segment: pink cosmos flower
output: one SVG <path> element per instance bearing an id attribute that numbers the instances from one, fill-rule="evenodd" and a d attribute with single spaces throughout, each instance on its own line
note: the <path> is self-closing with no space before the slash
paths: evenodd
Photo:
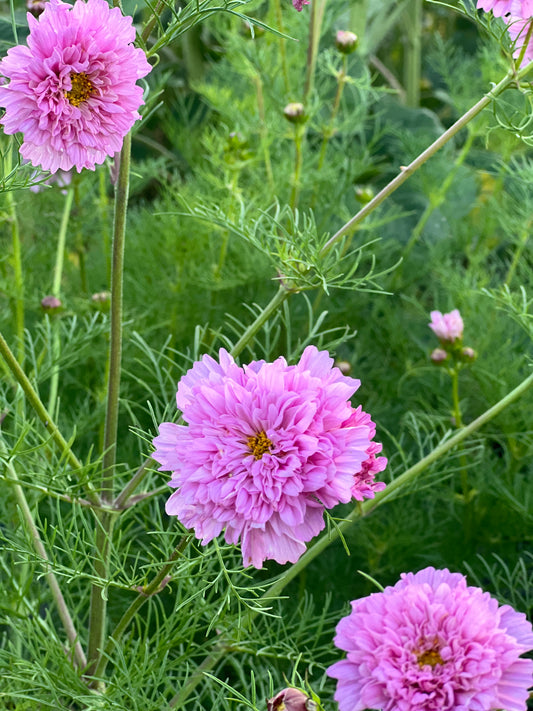
<path id="1" fill-rule="evenodd" d="M 459 310 L 456 309 L 446 315 L 438 311 L 430 311 L 431 321 L 429 326 L 441 341 L 446 341 L 452 343 L 462 338 L 464 325 Z"/>
<path id="2" fill-rule="evenodd" d="M 133 46 L 135 35 L 131 17 L 124 17 L 118 8 L 111 9 L 105 0 L 78 0 L 72 5 L 56 0 L 50 0 L 38 20 L 28 13 L 30 32 L 26 46 L 15 46 L 0 63 L 0 74 L 11 81 L 0 87 L 0 104 L 7 110 L 1 120 L 6 134 L 24 133 L 21 155 L 35 165 L 51 171 L 88 168 L 94 170 L 95 166 L 121 149 L 123 138 L 140 116 L 137 110 L 142 103 L 142 88 L 136 85 L 137 80 L 149 73 L 151 68 L 143 51 Z"/>
<path id="3" fill-rule="evenodd" d="M 527 690 L 532 682 L 533 660 L 519 658 L 522 654 L 533 648 L 533 630 L 525 615 L 506 605 L 499 606 L 498 601 L 478 588 L 468 586 L 464 575 L 429 567 L 419 572 L 404 574 L 396 585 L 352 603 L 352 613 L 339 622 L 334 644 L 347 652 L 347 658 L 328 667 L 328 675 L 339 680 L 335 696 L 341 711 L 361 711 L 368 709 L 393 711 L 526 711 Z"/>
<path id="4" fill-rule="evenodd" d="M 186 425 L 162 423 L 156 438 L 153 458 L 161 464 L 160 470 L 172 470 L 171 486 L 177 489 L 167 501 L 166 512 L 177 517 L 205 544 L 225 530 L 226 542 L 236 544 L 240 538 L 244 564 L 260 568 L 265 559 L 274 559 L 279 563 L 296 562 L 305 550 L 305 544 L 324 528 L 324 509 L 373 495 L 385 485 L 374 481 L 374 474 L 384 468 L 386 460 L 374 456 L 382 447 L 372 441 L 376 428 L 367 414 L 351 407 L 349 399 L 360 385 L 360 381 L 343 375 L 326 352 L 309 345 L 296 365 L 288 365 L 283 356 L 271 363 L 256 361 L 240 368 L 223 348 L 219 352 L 220 363 L 205 355 L 179 382 L 176 400 Z"/>
<path id="5" fill-rule="evenodd" d="M 533 17 L 533 0 L 478 0 L 477 4 L 477 8 L 482 9 L 487 12 L 492 11 L 494 16 L 499 17 L 503 17 L 510 14 L 518 18 L 527 19 Z"/>

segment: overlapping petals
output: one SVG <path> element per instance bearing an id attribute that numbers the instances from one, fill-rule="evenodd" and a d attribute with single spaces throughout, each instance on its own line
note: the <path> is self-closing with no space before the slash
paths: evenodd
<path id="1" fill-rule="evenodd" d="M 0 74 L 10 81 L 0 87 L 0 105 L 6 109 L 1 122 L 7 134 L 24 133 L 21 155 L 35 166 L 51 171 L 91 168 L 121 150 L 123 138 L 140 116 L 138 110 L 142 102 L 142 88 L 136 85 L 137 80 L 147 75 L 151 68 L 143 51 L 133 46 L 135 35 L 131 17 L 124 17 L 118 8 L 110 8 L 105 0 L 78 0 L 72 5 L 56 0 L 51 0 L 38 20 L 28 13 L 30 32 L 26 46 L 15 46 L 0 63 Z"/>
<path id="2" fill-rule="evenodd" d="M 206 355 L 180 380 L 176 400 L 186 425 L 164 423 L 160 426 L 153 456 L 161 465 L 160 469 L 172 471 L 171 487 L 177 488 L 166 504 L 167 513 L 177 516 L 205 544 L 224 531 L 227 543 L 241 543 L 244 564 L 260 568 L 265 559 L 273 559 L 280 563 L 295 562 L 305 550 L 305 544 L 324 527 L 324 508 L 373 495 L 385 485 L 374 481 L 375 473 L 384 469 L 385 457 L 375 458 L 382 446 L 372 442 L 376 429 L 367 413 L 351 407 L 349 400 L 359 386 L 359 381 L 343 375 L 328 354 L 309 345 L 297 365 L 288 365 L 282 356 L 272 363 L 258 360 L 240 368 L 225 350 L 221 349 L 218 362 Z"/>
<path id="3" fill-rule="evenodd" d="M 520 658 L 522 654 L 533 648 L 533 630 L 525 615 L 505 606 L 480 589 L 468 586 L 464 576 L 430 567 L 417 573 L 404 574 L 396 585 L 352 603 L 352 613 L 339 622 L 334 644 L 347 652 L 347 658 L 332 665 L 326 672 L 338 680 L 335 697 L 341 711 L 363 711 L 368 708 L 386 711 L 526 711 L 528 688 L 532 684 L 533 660 Z"/>

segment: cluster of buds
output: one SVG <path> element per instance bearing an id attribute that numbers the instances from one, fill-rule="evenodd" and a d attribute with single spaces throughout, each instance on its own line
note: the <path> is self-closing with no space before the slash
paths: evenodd
<path id="1" fill-rule="evenodd" d="M 433 363 L 438 366 L 444 366 L 448 368 L 454 368 L 461 365 L 473 362 L 477 358 L 476 353 L 473 348 L 467 346 L 463 346 L 463 334 L 464 326 L 462 318 L 457 308 L 449 313 L 443 314 L 437 310 L 430 313 L 431 319 L 429 326 L 433 331 L 439 340 L 441 346 L 433 350 L 430 356 Z"/>

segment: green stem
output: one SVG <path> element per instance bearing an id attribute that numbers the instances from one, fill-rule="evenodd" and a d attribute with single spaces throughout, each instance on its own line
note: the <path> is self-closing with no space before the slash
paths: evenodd
<path id="1" fill-rule="evenodd" d="M 533 373 L 513 390 L 479 417 L 447 440 L 436 447 L 433 451 L 387 485 L 387 489 L 377 493 L 374 499 L 368 499 L 360 505 L 355 506 L 352 512 L 334 528 L 320 537 L 303 555 L 300 559 L 283 573 L 268 589 L 260 599 L 267 603 L 278 597 L 290 581 L 296 577 L 320 554 L 358 519 L 369 514 L 412 482 L 425 470 L 502 411 L 523 394 L 533 383 Z M 169 703 L 169 708 L 181 708 L 193 691 L 204 678 L 204 673 L 210 671 L 231 648 L 231 640 L 227 638 L 217 640 L 216 646 L 191 675 L 188 680 Z M 240 620 L 239 627 L 244 630 L 259 613 L 256 609 L 248 613 L 245 618 Z"/>
<path id="2" fill-rule="evenodd" d="M 289 95 L 290 91 L 290 85 L 288 67 L 286 53 L 286 41 L 284 37 L 279 37 L 279 43 L 281 63 L 285 90 L 286 95 Z M 277 27 L 280 33 L 285 34 L 282 12 L 281 0 L 274 0 L 274 7 L 276 15 Z"/>
<path id="3" fill-rule="evenodd" d="M 98 665 L 95 671 L 95 676 L 100 677 L 104 675 L 111 654 L 125 631 L 137 613 L 140 609 L 150 597 L 160 592 L 168 581 L 169 574 L 175 562 L 180 556 L 188 543 L 191 539 L 193 535 L 187 535 L 182 537 L 179 543 L 169 557 L 168 561 L 154 578 L 151 583 L 143 587 L 136 598 L 127 609 L 109 637 Z"/>
<path id="4" fill-rule="evenodd" d="M 24 312 L 24 287 L 22 266 L 20 232 L 15 200 L 13 191 L 9 190 L 6 195 L 9 219 L 11 226 L 13 261 L 13 265 L 15 281 L 14 297 L 15 305 L 15 314 L 17 345 L 17 356 L 19 363 L 23 363 L 25 355 L 24 330 L 25 315 Z M 5 165 L 5 169 L 6 175 L 10 173 L 12 165 L 12 144 L 10 141 L 6 152 Z"/>
<path id="5" fill-rule="evenodd" d="M 353 217 L 334 234 L 322 248 L 322 253 L 326 252 L 347 233 L 351 231 L 382 203 L 392 193 L 398 188 L 429 159 L 500 94 L 511 85 L 524 76 L 533 66 L 533 61 L 517 73 L 511 71 L 495 86 L 425 150 L 406 167 L 402 168 L 400 174 L 390 182 L 368 203 Z"/>
<path id="6" fill-rule="evenodd" d="M 269 132 L 266 122 L 265 117 L 263 86 L 261 78 L 258 73 L 254 73 L 252 78 L 256 88 L 258 112 L 260 124 L 260 136 L 264 159 L 267 179 L 272 194 L 275 194 L 275 185 L 272 168 L 269 146 L 268 140 Z"/>
<path id="7" fill-rule="evenodd" d="M 474 130 L 470 130 L 462 148 L 454 163 L 452 168 L 439 188 L 434 196 L 430 197 L 429 202 L 415 227 L 402 255 L 404 261 L 406 260 L 415 245 L 418 241 L 430 217 L 436 208 L 442 204 L 448 191 L 451 186 L 459 168 L 463 163 L 467 156 L 472 146 L 475 136 Z"/>
<path id="8" fill-rule="evenodd" d="M 276 311 L 281 304 L 287 299 L 291 292 L 286 289 L 281 285 L 275 295 L 251 325 L 247 328 L 245 332 L 230 351 L 230 353 L 233 357 L 237 357 L 252 340 L 266 322 Z"/>
<path id="9" fill-rule="evenodd" d="M 83 465 L 73 452 L 68 442 L 64 439 L 55 423 L 36 392 L 28 378 L 20 366 L 1 333 L 0 334 L 0 352 L 10 370 L 24 392 L 31 406 L 43 424 L 52 439 L 73 470 L 80 472 L 83 470 Z M 87 494 L 89 501 L 97 506 L 101 503 L 98 496 L 91 484 L 87 483 Z"/>
<path id="10" fill-rule="evenodd" d="M 509 286 L 514 276 L 516 269 L 524 251 L 530 236 L 531 222 L 531 218 L 526 224 L 521 235 L 520 240 L 514 252 L 512 261 L 507 274 L 504 284 Z"/>
<path id="11" fill-rule="evenodd" d="M 56 260 L 54 270 L 52 288 L 52 295 L 59 298 L 61 290 L 61 285 L 67 229 L 71 209 L 74 195 L 74 190 L 69 188 L 65 200 L 58 238 L 56 256 Z M 51 377 L 48 405 L 49 411 L 54 417 L 58 386 L 59 370 L 58 365 L 54 365 Z M 55 317 L 52 324 L 52 359 L 54 363 L 59 358 L 60 352 L 60 344 L 59 323 Z"/>
<path id="12" fill-rule="evenodd" d="M 75 666 L 82 669 L 86 666 L 87 662 L 73 621 L 55 575 L 50 569 L 50 562 L 23 490 L 19 482 L 15 469 L 10 463 L 5 463 L 10 473 L 9 478 L 23 519 L 30 533 L 32 544 L 38 556 L 43 559 L 45 570 L 44 575 L 54 600 L 69 643 L 72 649 Z"/>
<path id="13" fill-rule="evenodd" d="M 462 419 L 459 396 L 459 386 L 458 388 L 459 374 L 457 368 L 453 368 L 450 372 L 450 374 L 452 385 L 453 414 L 456 428 L 460 428 L 463 426 Z"/>
<path id="14" fill-rule="evenodd" d="M 344 53 L 342 56 L 342 66 L 337 76 L 337 88 L 331 115 L 329 123 L 325 130 L 318 163 L 318 172 L 322 169 L 329 141 L 333 134 L 334 124 L 337 115 L 346 81 L 347 73 L 347 57 Z"/>
<path id="15" fill-rule="evenodd" d="M 422 25 L 422 0 L 411 0 L 407 7 L 404 15 L 407 38 L 406 46 L 405 69 L 406 102 L 409 107 L 417 108 L 420 104 L 421 49 Z"/>
<path id="16" fill-rule="evenodd" d="M 301 125 L 294 125 L 295 135 L 294 139 L 295 149 L 295 164 L 292 181 L 292 187 L 290 201 L 290 206 L 293 210 L 297 207 L 299 196 L 303 155 L 302 147 L 305 130 Z"/>
<path id="17" fill-rule="evenodd" d="M 323 18 L 326 4 L 326 0 L 312 0 L 310 10 L 309 44 L 308 46 L 306 74 L 304 89 L 303 101 L 304 107 L 308 99 L 311 94 L 313 89 L 317 58 Z"/>
<path id="18" fill-rule="evenodd" d="M 131 131 L 125 137 L 120 156 L 119 174 L 115 190 L 115 205 L 113 235 L 111 288 L 109 369 L 104 437 L 104 450 L 102 462 L 101 496 L 104 503 L 112 503 L 118 424 L 122 344 L 123 272 L 131 151 Z M 115 516 L 107 512 L 98 512 L 97 517 L 97 524 L 95 546 L 96 550 L 94 568 L 98 581 L 92 584 L 90 605 L 88 655 L 89 666 L 88 675 L 93 674 L 100 660 L 106 631 L 107 613 L 107 597 L 101 585 L 109 578 L 109 552 Z"/>

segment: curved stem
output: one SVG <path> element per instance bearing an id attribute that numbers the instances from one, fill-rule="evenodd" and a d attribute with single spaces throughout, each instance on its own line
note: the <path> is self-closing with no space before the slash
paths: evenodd
<path id="1" fill-rule="evenodd" d="M 399 187 L 430 158 L 454 136 L 485 108 L 500 94 L 512 84 L 524 76 L 533 66 L 533 61 L 516 73 L 512 70 L 496 85 L 424 151 L 407 166 L 402 168 L 400 173 L 390 182 L 368 203 L 330 238 L 321 250 L 324 255 L 330 248 L 346 234 L 352 230 L 372 212 L 391 194 Z"/>
<path id="2" fill-rule="evenodd" d="M 168 576 L 175 562 L 179 557 L 192 537 L 192 534 L 182 537 L 179 543 L 168 558 L 168 561 L 154 578 L 151 583 L 141 588 L 139 594 L 125 612 L 113 631 L 110 635 L 95 671 L 95 676 L 101 677 L 105 672 L 111 653 L 129 624 L 140 609 L 150 597 L 160 592 L 168 581 Z"/>
<path id="3" fill-rule="evenodd" d="M 352 512 L 333 529 L 319 538 L 296 563 L 286 570 L 268 589 L 260 599 L 267 602 L 279 596 L 285 587 L 352 524 L 362 516 L 366 516 L 411 483 L 429 466 L 438 460 L 498 414 L 523 394 L 533 385 L 533 373 L 497 403 L 486 411 L 481 416 L 439 445 L 430 453 L 391 482 L 384 491 L 377 493 L 374 499 L 369 499 L 354 508 Z M 181 708 L 195 688 L 204 679 L 204 673 L 210 671 L 231 648 L 231 640 L 227 638 L 217 640 L 216 646 L 191 675 L 188 680 L 169 703 L 169 708 Z M 240 627 L 245 628 L 259 613 L 255 610 L 249 612 L 244 619 L 240 619 Z"/>
<path id="4" fill-rule="evenodd" d="M 49 560 L 38 529 L 36 525 L 24 492 L 19 482 L 15 469 L 11 464 L 6 464 L 10 474 L 9 480 L 13 488 L 22 518 L 30 533 L 32 544 L 38 556 L 43 559 L 45 570 L 44 576 L 50 589 L 53 598 L 56 604 L 61 621 L 73 652 L 75 667 L 84 668 L 87 663 L 75 626 L 55 575 L 50 569 Z"/>
<path id="5" fill-rule="evenodd" d="M 287 299 L 291 292 L 286 289 L 281 285 L 275 295 L 251 325 L 247 328 L 245 332 L 230 351 L 230 354 L 234 357 L 238 356 L 251 341 L 265 323 L 276 311 L 281 304 Z"/>

